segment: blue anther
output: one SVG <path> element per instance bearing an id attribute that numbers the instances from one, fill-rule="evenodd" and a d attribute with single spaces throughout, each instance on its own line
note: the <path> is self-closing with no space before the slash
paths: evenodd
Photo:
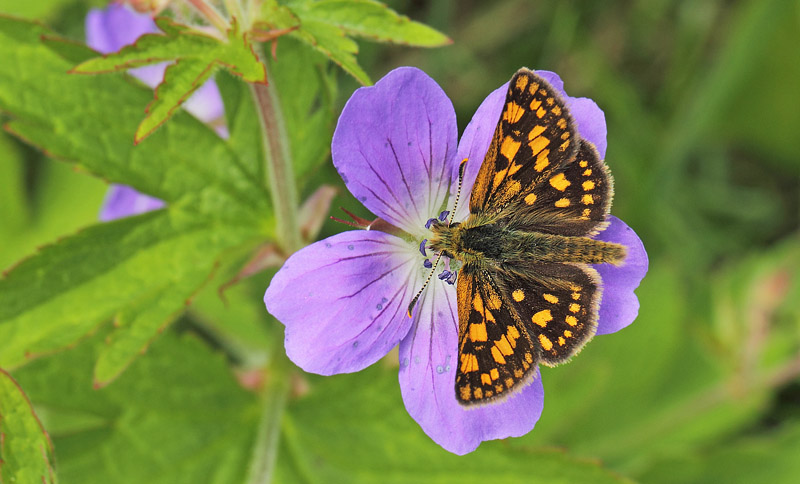
<path id="1" fill-rule="evenodd" d="M 440 221 L 444 222 L 446 220 L 450 213 L 450 211 L 446 210 L 440 213 L 439 217 L 438 217 Z"/>
<path id="2" fill-rule="evenodd" d="M 426 242 L 427 244 L 427 239 L 423 239 L 420 244 L 419 246 L 419 250 L 424 257 L 426 257 L 427 256 L 425 248 Z"/>
<path id="3" fill-rule="evenodd" d="M 429 269 L 432 268 L 433 264 L 432 263 L 429 259 L 426 259 L 423 263 L 423 265 L 424 267 Z"/>
<path id="4" fill-rule="evenodd" d="M 438 276 L 439 279 L 444 281 L 450 277 L 452 273 L 451 272 L 447 270 L 443 270 Z"/>
<path id="5" fill-rule="evenodd" d="M 455 284 L 457 277 L 457 272 L 455 271 L 454 270 L 446 280 L 447 283 L 451 285 Z"/>
<path id="6" fill-rule="evenodd" d="M 427 229 L 430 229 L 431 225 L 438 221 L 434 218 L 430 218 L 430 220 L 429 218 L 425 224 L 425 228 Z"/>

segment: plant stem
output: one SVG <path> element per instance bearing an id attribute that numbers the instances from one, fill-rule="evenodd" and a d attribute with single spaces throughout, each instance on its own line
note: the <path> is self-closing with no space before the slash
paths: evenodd
<path id="1" fill-rule="evenodd" d="M 266 175 L 276 219 L 276 237 L 278 243 L 287 255 L 301 248 L 302 244 L 298 221 L 299 204 L 294 176 L 288 137 L 275 86 L 271 83 L 267 85 L 259 84 L 249 84 L 258 111 L 262 129 L 262 139 L 266 168 Z"/>
<path id="2" fill-rule="evenodd" d="M 246 482 L 248 484 L 269 484 L 273 476 L 278 449 L 281 425 L 284 411 L 290 388 L 290 371 L 288 363 L 281 347 L 277 352 L 273 353 L 273 360 L 268 367 L 269 371 L 262 395 L 262 408 L 261 417 Z M 284 361 L 274 361 L 279 359 Z"/>

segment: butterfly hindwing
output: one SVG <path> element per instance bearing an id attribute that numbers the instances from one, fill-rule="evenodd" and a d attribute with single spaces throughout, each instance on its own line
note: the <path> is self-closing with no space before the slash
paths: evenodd
<path id="1" fill-rule="evenodd" d="M 605 163 L 599 159 L 599 154 L 593 145 L 585 140 L 580 140 L 580 146 L 574 161 L 565 165 L 559 170 L 533 188 L 529 194 L 506 209 L 511 227 L 522 230 L 531 230 L 569 236 L 591 235 L 603 229 L 606 217 L 609 212 L 613 195 L 613 180 Z"/>
<path id="2" fill-rule="evenodd" d="M 541 181 L 546 179 L 562 166 L 573 159 L 577 151 L 579 139 L 575 125 L 560 94 L 549 83 L 533 72 L 523 68 L 518 71 L 510 81 L 504 107 L 488 150 L 472 190 L 470 209 L 471 213 L 486 212 L 498 212 L 516 197 L 523 196 Z"/>
<path id="3" fill-rule="evenodd" d="M 481 271 L 473 273 L 463 271 L 459 274 L 457 288 L 459 312 L 459 359 L 455 382 L 456 398 L 463 404 L 486 402 L 504 397 L 523 387 L 533 376 L 536 366 L 536 354 L 530 338 L 510 303 L 502 294 L 489 271 Z"/>
<path id="4" fill-rule="evenodd" d="M 502 273 L 499 279 L 501 290 L 510 302 L 515 312 L 522 321 L 536 348 L 539 361 L 549 366 L 553 366 L 564 362 L 576 354 L 595 333 L 597 324 L 597 313 L 602 290 L 599 274 L 589 265 L 565 263 L 536 263 L 522 272 Z"/>

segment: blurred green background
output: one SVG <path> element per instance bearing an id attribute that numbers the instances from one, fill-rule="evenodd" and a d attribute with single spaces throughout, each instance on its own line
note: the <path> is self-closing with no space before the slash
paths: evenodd
<path id="1" fill-rule="evenodd" d="M 618 474 L 644 482 L 799 482 L 800 474 L 800 278 L 800 2 L 790 0 L 508 1 L 411 0 L 388 2 L 394 8 L 451 36 L 452 46 L 427 50 L 363 43 L 359 61 L 374 80 L 399 65 L 416 65 L 436 79 L 454 102 L 462 131 L 484 96 L 504 82 L 521 66 L 557 71 L 570 95 L 592 97 L 605 112 L 608 129 L 607 161 L 615 178 L 616 194 L 612 212 L 638 231 L 650 256 L 650 271 L 637 292 L 642 306 L 637 322 L 617 335 L 597 337 L 570 365 L 542 371 L 546 395 L 544 414 L 531 435 L 499 444 L 509 449 L 562 448 L 579 457 L 599 461 Z M 0 267 L 5 268 L 43 244 L 95 222 L 107 184 L 53 161 L 3 132 L 0 136 Z M 82 41 L 82 18 L 89 7 L 103 2 L 1 0 L 0 12 L 40 19 L 62 33 Z M 328 162 L 303 189 L 306 196 L 322 182 L 339 186 L 341 194 L 334 203 L 368 215 L 348 194 Z M 251 282 L 248 307 L 238 312 L 266 320 L 258 308 L 268 275 Z M 339 97 L 340 106 L 358 85 L 342 72 Z M 390 371 L 370 374 L 397 395 L 396 376 Z M 323 227 L 323 236 L 342 230 L 330 221 Z"/>

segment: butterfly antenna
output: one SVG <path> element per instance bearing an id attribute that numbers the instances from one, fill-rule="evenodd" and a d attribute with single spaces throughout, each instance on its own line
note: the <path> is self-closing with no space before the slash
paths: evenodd
<path id="1" fill-rule="evenodd" d="M 421 288 L 416 294 L 410 303 L 408 307 L 407 313 L 409 318 L 412 317 L 412 312 L 413 308 L 430 281 L 442 256 L 442 252 L 440 252 L 435 260 L 433 264 L 430 272 L 425 282 Z"/>
<path id="2" fill-rule="evenodd" d="M 464 158 L 460 163 L 459 168 L 458 187 L 454 205 L 453 207 L 448 225 L 452 225 L 458 206 L 462 189 L 464 171 L 468 158 Z"/>

